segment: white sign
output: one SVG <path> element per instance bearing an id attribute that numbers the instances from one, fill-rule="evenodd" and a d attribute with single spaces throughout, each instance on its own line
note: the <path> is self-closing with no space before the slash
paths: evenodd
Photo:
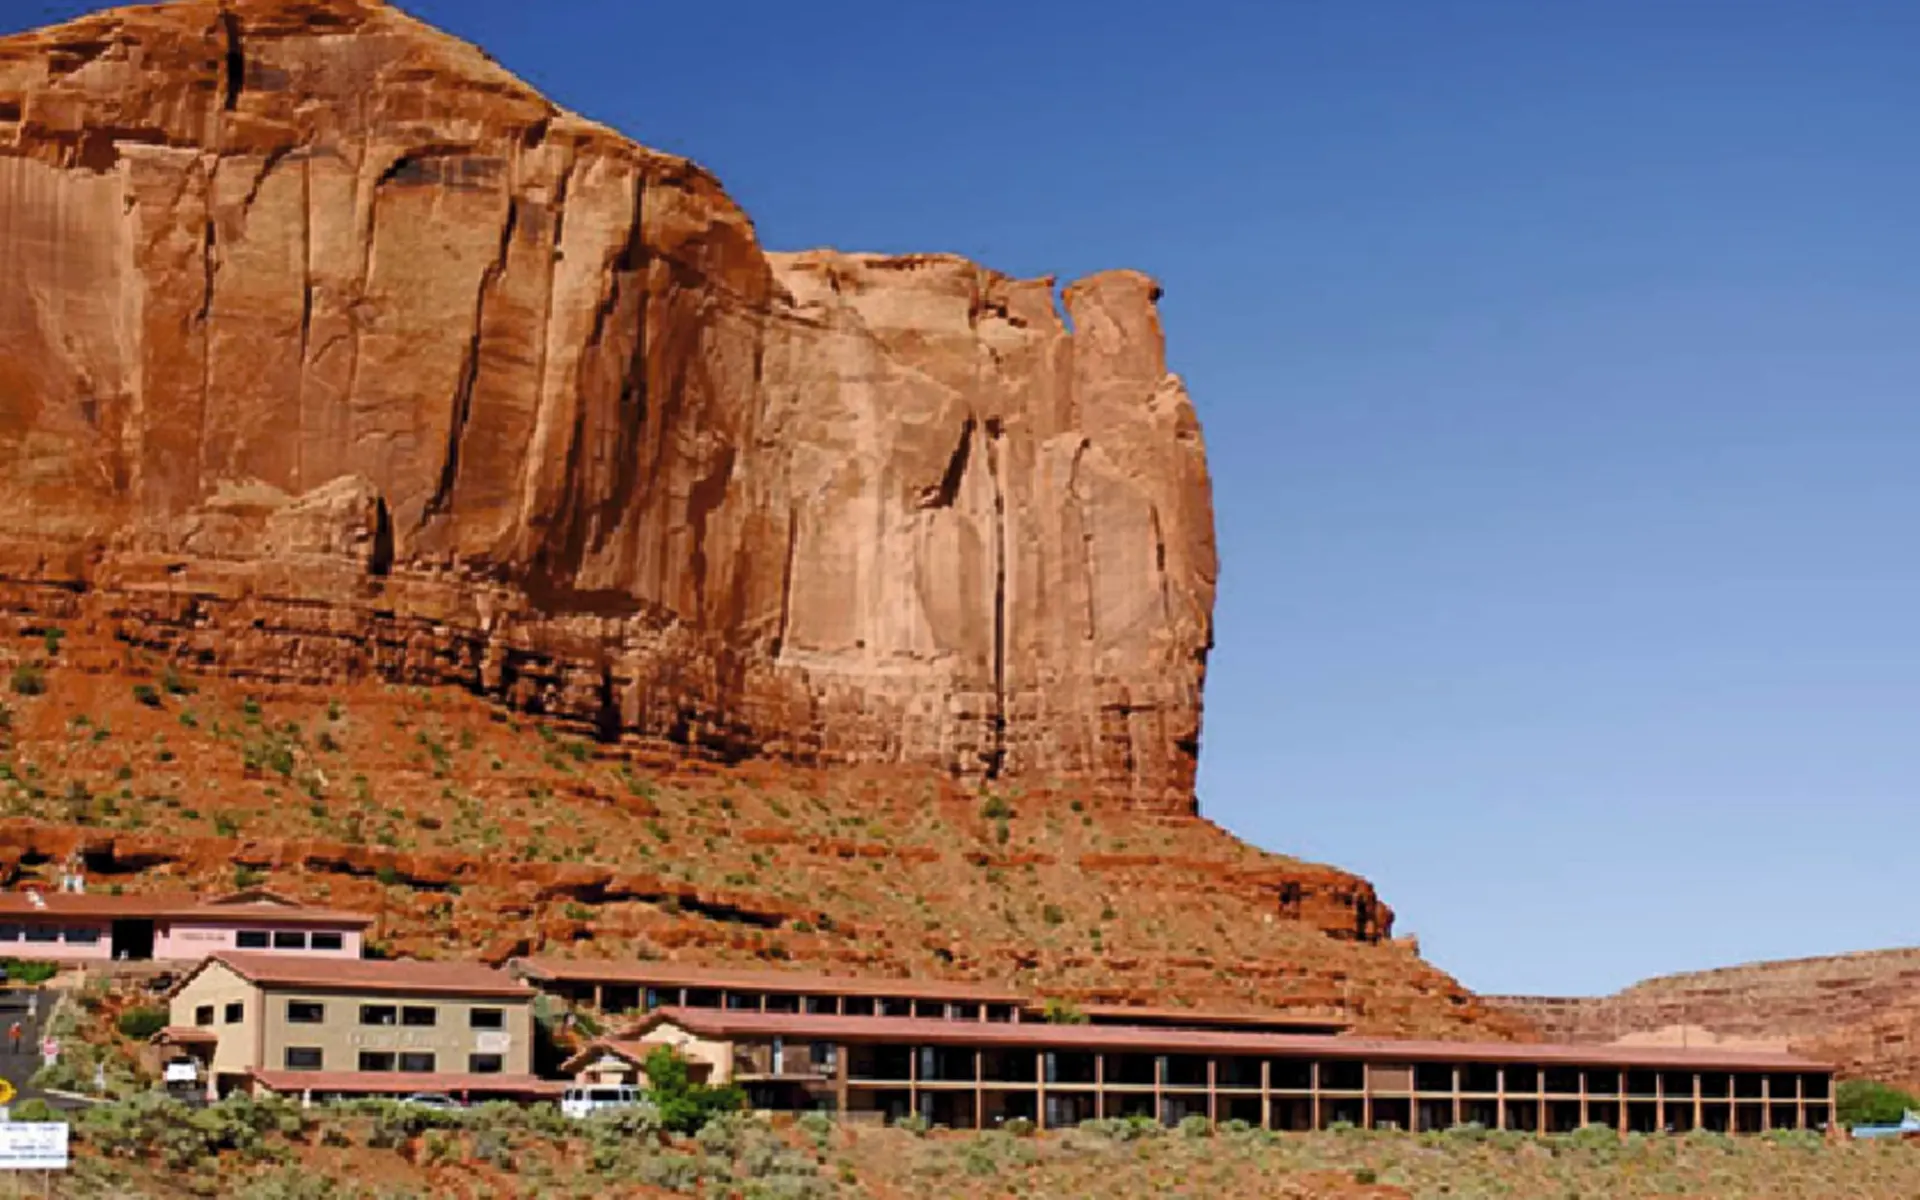
<path id="1" fill-rule="evenodd" d="M 501 1031 L 488 1031 L 475 1034 L 475 1051 L 484 1054 L 506 1054 L 512 1049 L 512 1033 Z"/>
<path id="2" fill-rule="evenodd" d="M 165 1082 L 170 1083 L 180 1082 L 191 1083 L 198 1080 L 198 1064 L 192 1061 L 179 1061 L 166 1064 L 165 1069 Z"/>
<path id="3" fill-rule="evenodd" d="M 66 1170 L 69 1165 L 69 1127 L 66 1123 L 0 1122 L 0 1170 Z"/>

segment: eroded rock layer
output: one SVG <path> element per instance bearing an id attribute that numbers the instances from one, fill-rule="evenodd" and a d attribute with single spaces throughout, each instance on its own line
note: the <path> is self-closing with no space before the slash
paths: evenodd
<path id="1" fill-rule="evenodd" d="M 187 0 L 119 11 L 0 41 L 0 588 L 17 612 L 45 609 L 243 675 L 310 683 L 366 676 L 460 686 L 620 736 L 663 740 L 723 757 L 930 765 L 966 780 L 1033 779 L 1160 811 L 1190 811 L 1216 566 L 1204 452 L 1192 405 L 1165 365 L 1153 282 L 1134 272 L 1105 273 L 1065 287 L 1061 314 L 1049 279 L 1015 280 L 951 256 L 769 255 L 711 175 L 554 107 L 478 52 L 374 0 Z"/>

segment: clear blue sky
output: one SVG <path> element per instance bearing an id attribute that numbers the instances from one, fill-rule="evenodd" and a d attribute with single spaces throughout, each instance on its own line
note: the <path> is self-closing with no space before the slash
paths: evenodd
<path id="1" fill-rule="evenodd" d="M 1903 0 L 1610 0 L 1602 5 L 1509 0 L 1248 3 L 631 4 L 621 0 L 412 0 L 406 8 L 478 43 L 562 103 L 715 169 L 773 247 L 956 251 L 1021 275 L 1139 266 L 1163 281 L 1172 360 L 1196 396 L 1212 456 L 1223 567 L 1200 792 L 1204 812 L 1261 845 L 1354 869 L 1373 879 L 1433 960 L 1479 990 L 1598 992 L 1659 972 L 1920 941 L 1914 886 L 1920 778 L 1920 154 L 1920 6 Z M 0 25 L 68 15 L 83 5 L 11 2 Z"/>

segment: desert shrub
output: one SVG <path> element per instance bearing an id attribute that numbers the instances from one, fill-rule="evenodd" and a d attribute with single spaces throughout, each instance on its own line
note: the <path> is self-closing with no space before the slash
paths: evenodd
<path id="1" fill-rule="evenodd" d="M 1220 1123 L 1219 1130 L 1222 1134 L 1233 1135 L 1242 1135 L 1253 1131 L 1255 1127 L 1249 1122 L 1242 1119 L 1234 1118 Z"/>
<path id="2" fill-rule="evenodd" d="M 1044 1021 L 1051 1024 L 1087 1024 L 1087 1017 L 1070 1001 L 1058 998 L 1049 998 L 1043 1003 L 1042 1016 Z"/>
<path id="3" fill-rule="evenodd" d="M 168 1010 L 157 1007 L 135 1007 L 122 1012 L 116 1021 L 116 1026 L 121 1034 L 131 1039 L 145 1041 L 165 1027 L 169 1019 Z"/>
<path id="4" fill-rule="evenodd" d="M 1002 797 L 996 795 L 988 798 L 984 803 L 981 810 L 982 817 L 990 821 L 1002 821 L 1012 817 L 1012 809 L 1008 802 Z"/>
<path id="5" fill-rule="evenodd" d="M 11 676 L 11 688 L 14 693 L 24 696 L 36 696 L 45 692 L 44 674 L 40 668 L 31 664 L 22 663 L 15 667 Z"/>
<path id="6" fill-rule="evenodd" d="M 676 1153 L 644 1157 L 634 1165 L 633 1176 L 637 1182 L 647 1186 L 675 1192 L 692 1192 L 709 1174 L 706 1161 L 698 1156 Z"/>
<path id="7" fill-rule="evenodd" d="M 1092 1135 L 1118 1141 L 1136 1141 L 1160 1136 L 1165 1130 L 1157 1121 L 1145 1116 L 1135 1116 L 1124 1118 L 1112 1118 L 1094 1119 L 1081 1122 L 1078 1129 Z"/>
<path id="8" fill-rule="evenodd" d="M 1032 1136 L 1036 1131 L 1035 1123 L 1031 1120 L 1023 1117 L 1016 1117 L 1005 1121 L 1001 1127 L 1002 1131 L 1011 1136 L 1022 1137 Z"/>
<path id="9" fill-rule="evenodd" d="M 1212 1132 L 1211 1122 L 1204 1116 L 1195 1114 L 1184 1117 L 1179 1123 L 1178 1131 L 1181 1136 L 1190 1139 L 1197 1139 L 1209 1137 Z"/>
<path id="10" fill-rule="evenodd" d="M 45 1123 L 58 1121 L 60 1118 L 44 1099 L 35 1097 L 11 1106 L 11 1120 L 18 1122 Z"/>
<path id="11" fill-rule="evenodd" d="M 1620 1143 L 1619 1133 L 1612 1127 L 1599 1124 L 1588 1124 L 1565 1136 L 1565 1143 L 1571 1148 L 1590 1151 L 1616 1149 Z"/>
<path id="12" fill-rule="evenodd" d="M 924 1136 L 928 1131 L 930 1126 L 926 1118 L 916 1113 L 911 1113 L 898 1119 L 894 1124 L 895 1128 L 903 1130 L 916 1136 Z"/>
<path id="13" fill-rule="evenodd" d="M 1839 1084 L 1835 1092 L 1837 1119 L 1843 1126 L 1850 1127 L 1863 1124 L 1898 1124 L 1909 1109 L 1920 1110 L 1920 1100 L 1906 1092 L 1886 1084 L 1870 1080 L 1847 1080 Z"/>
<path id="14" fill-rule="evenodd" d="M 149 683 L 139 683 L 132 686 L 132 697 L 136 702 L 148 707 L 157 708 L 161 705 L 161 694 L 158 688 Z"/>

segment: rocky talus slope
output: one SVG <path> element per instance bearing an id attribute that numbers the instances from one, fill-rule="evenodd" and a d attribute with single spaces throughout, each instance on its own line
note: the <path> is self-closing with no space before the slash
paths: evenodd
<path id="1" fill-rule="evenodd" d="M 428 957 L 544 953 L 786 965 L 844 972 L 985 980 L 1084 1002 L 1143 1001 L 1349 1014 L 1363 1030 L 1454 1037 L 1524 1037 L 1526 1023 L 1489 1008 L 1385 935 L 1393 917 L 1366 882 L 1346 872 L 1254 850 L 1197 816 L 1145 814 L 1035 787 L 972 788 L 924 767 L 806 768 L 758 760 L 729 765 L 591 740 L 461 691 L 379 683 L 301 687 L 182 672 L 150 653 L 83 626 L 35 625 L 0 614 L 0 679 L 26 683 L 0 700 L 0 885 L 49 878 L 70 853 L 85 859 L 93 890 L 210 890 L 252 884 L 379 914 L 373 935 L 388 951 Z"/>
<path id="2" fill-rule="evenodd" d="M 722 758 L 930 766 L 967 780 L 1058 780 L 1156 812 L 1190 811 L 1216 568 L 1209 487 L 1199 425 L 1179 379 L 1167 373 L 1152 280 L 1119 270 L 1069 284 L 1013 279 L 954 257 L 763 253 L 749 221 L 707 172 L 555 107 L 474 49 L 376 0 L 188 0 L 112 12 L 0 41 L 0 539 L 6 603 L 31 609 L 71 600 L 145 644 L 289 683 L 379 677 L 467 688 L 604 732 L 653 738 Z"/>
<path id="3" fill-rule="evenodd" d="M 1576 1042 L 1651 1041 L 1792 1049 L 1837 1064 L 1846 1075 L 1881 1079 L 1920 1089 L 1920 947 L 1751 964 L 1654 978 L 1605 997 L 1486 997 L 1487 1002 L 1537 1026 L 1549 1038 Z"/>

